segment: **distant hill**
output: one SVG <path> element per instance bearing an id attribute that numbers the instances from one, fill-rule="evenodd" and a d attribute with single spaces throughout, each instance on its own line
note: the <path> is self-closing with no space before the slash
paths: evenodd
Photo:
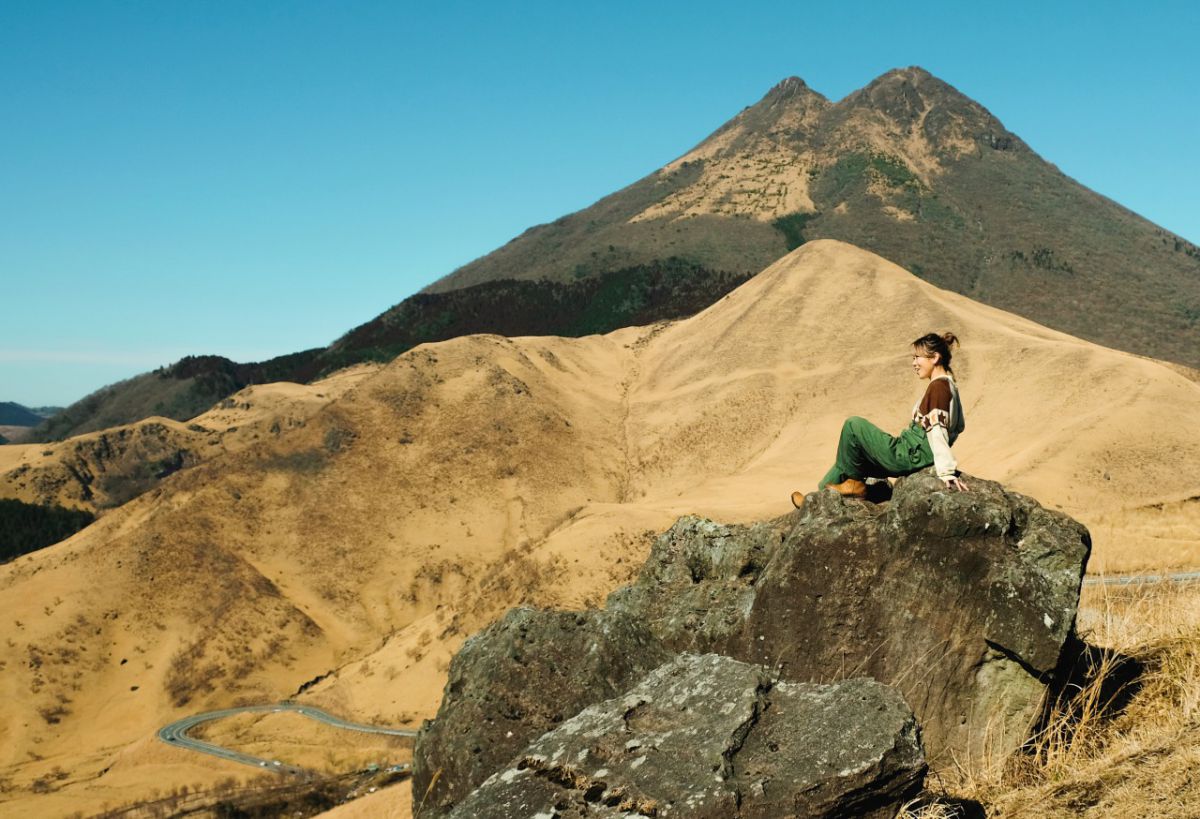
<path id="1" fill-rule="evenodd" d="M 39 430 L 41 437 L 56 438 L 156 414 L 183 420 L 233 391 L 264 377 L 303 381 L 359 361 L 386 361 L 417 344 L 472 333 L 582 335 L 692 314 L 799 245 L 816 238 L 840 239 L 883 256 L 932 283 L 1099 344 L 1200 368 L 1200 248 L 1070 179 L 1042 158 L 980 105 L 918 67 L 892 70 L 838 102 L 831 102 L 796 77 L 787 78 L 676 161 L 582 210 L 533 228 L 344 335 L 328 347 L 249 366 L 207 356 L 194 359 L 204 365 L 137 377 L 88 397 Z"/>
<path id="2" fill-rule="evenodd" d="M 186 423 L 153 416 L 135 423 L 72 436 L 69 440 L 0 451 L 0 499 L 7 498 L 42 507 L 57 506 L 84 510 L 101 515 L 145 493 L 173 475 L 214 458 L 250 447 L 307 423 L 312 416 L 378 368 L 372 365 L 360 365 L 305 385 L 284 382 L 247 386 Z"/>
<path id="3" fill-rule="evenodd" d="M 41 423 L 34 432 L 35 440 L 48 441 L 136 422 L 151 416 L 160 416 L 177 420 L 188 420 L 205 411 L 224 398 L 249 385 L 278 381 L 308 381 L 316 374 L 311 365 L 319 350 L 308 350 L 258 363 L 240 364 L 219 356 L 187 356 L 174 364 L 102 388 L 69 406 Z"/>
<path id="4" fill-rule="evenodd" d="M 443 292 L 420 293 L 402 302 L 383 315 L 352 330 L 319 355 L 316 361 L 326 367 L 361 360 L 364 355 L 385 362 L 421 343 L 444 340 L 474 333 L 491 333 L 510 336 L 535 335 L 582 336 L 694 314 L 749 279 L 752 274 L 708 269 L 673 256 L 573 282 L 503 279 Z"/>
<path id="5" fill-rule="evenodd" d="M 0 426 L 36 426 L 44 420 L 44 416 L 33 410 L 15 402 L 0 402 Z"/>
<path id="6" fill-rule="evenodd" d="M 34 433 L 37 440 L 50 441 L 136 422 L 153 415 L 184 421 L 195 417 L 234 392 L 250 385 L 281 381 L 307 382 L 360 362 L 386 362 L 417 345 L 476 333 L 581 336 L 695 313 L 748 279 L 750 275 L 707 270 L 675 258 L 619 270 L 613 274 L 570 283 L 499 280 L 443 293 L 417 294 L 378 318 L 352 330 L 326 349 L 315 349 L 254 364 L 240 364 L 218 356 L 189 356 L 172 365 L 102 388 L 44 422 Z"/>

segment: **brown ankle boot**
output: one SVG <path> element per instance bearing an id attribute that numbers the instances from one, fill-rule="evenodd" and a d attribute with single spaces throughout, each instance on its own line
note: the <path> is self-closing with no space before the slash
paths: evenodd
<path id="1" fill-rule="evenodd" d="M 867 485 L 862 481 L 857 479 L 849 478 L 838 484 L 827 484 L 825 488 L 833 490 L 844 497 L 859 498 L 865 498 L 867 493 Z"/>
<path id="2" fill-rule="evenodd" d="M 791 500 L 795 508 L 801 508 L 805 499 L 805 494 L 799 491 L 795 491 L 791 493 Z"/>

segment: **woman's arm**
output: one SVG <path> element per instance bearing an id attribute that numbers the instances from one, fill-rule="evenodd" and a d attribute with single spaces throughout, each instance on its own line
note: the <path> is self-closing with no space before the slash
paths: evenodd
<path id="1" fill-rule="evenodd" d="M 961 490 L 968 488 L 957 477 L 957 463 L 950 448 L 948 427 L 949 423 L 952 394 L 949 384 L 943 379 L 938 379 L 931 382 L 918 408 L 915 419 L 925 431 L 933 455 L 936 474 L 949 486 Z"/>
<path id="2" fill-rule="evenodd" d="M 944 480 L 957 475 L 957 463 L 952 453 L 946 427 L 938 423 L 925 432 L 933 454 L 935 468 L 937 475 Z"/>

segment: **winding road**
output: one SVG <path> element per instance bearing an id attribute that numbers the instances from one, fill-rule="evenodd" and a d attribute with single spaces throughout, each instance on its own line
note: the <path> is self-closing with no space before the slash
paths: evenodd
<path id="1" fill-rule="evenodd" d="M 309 772 L 305 769 L 274 760 L 257 757 L 197 739 L 188 735 L 188 731 L 201 723 L 244 713 L 294 712 L 338 728 L 355 731 L 405 737 L 416 737 L 416 730 L 387 728 L 346 721 L 313 706 L 285 702 L 277 704 L 239 707 L 207 712 L 186 717 L 161 728 L 157 733 L 158 739 L 170 745 L 212 755 L 223 759 L 248 765 L 280 774 L 302 775 Z M 406 769 L 406 765 L 397 767 Z"/>

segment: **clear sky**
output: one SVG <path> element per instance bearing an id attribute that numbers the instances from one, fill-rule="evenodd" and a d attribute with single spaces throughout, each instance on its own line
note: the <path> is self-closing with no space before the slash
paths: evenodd
<path id="1" fill-rule="evenodd" d="M 683 153 L 785 76 L 796 75 L 834 101 L 894 67 L 920 65 L 987 107 L 1036 151 L 1074 178 L 1187 239 L 1200 243 L 1200 5 L 1189 2 L 826 3 L 788 2 L 341 2 L 0 0 L 0 399 L 34 405 L 71 403 L 97 387 L 197 352 L 253 360 L 325 344 L 466 262 L 488 252 L 527 228 L 589 205 Z"/>

